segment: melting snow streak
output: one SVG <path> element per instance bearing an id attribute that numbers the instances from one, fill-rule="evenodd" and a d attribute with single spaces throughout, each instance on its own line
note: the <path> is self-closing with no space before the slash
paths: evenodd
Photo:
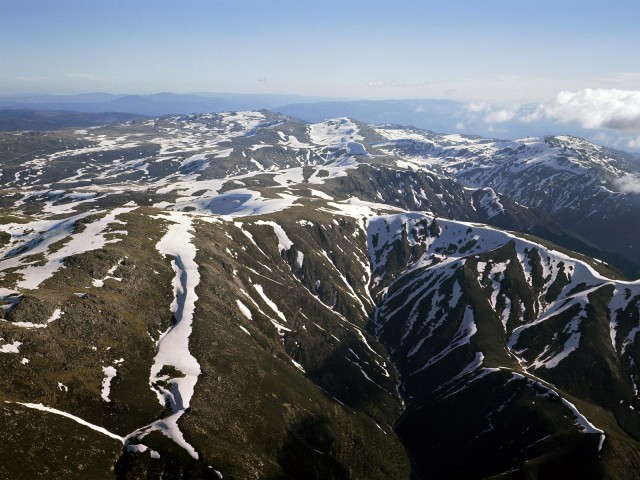
<path id="1" fill-rule="evenodd" d="M 92 424 L 78 417 L 63 411 L 49 407 L 42 405 L 44 404 L 27 403 L 15 402 L 28 408 L 34 409 L 51 413 L 59 415 L 70 419 L 97 432 L 101 433 L 121 442 L 125 441 L 123 438 L 107 430 L 102 427 Z"/>

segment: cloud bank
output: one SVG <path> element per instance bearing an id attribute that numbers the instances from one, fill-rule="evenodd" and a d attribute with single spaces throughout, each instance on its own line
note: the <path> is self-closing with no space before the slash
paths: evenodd
<path id="1" fill-rule="evenodd" d="M 527 126 L 538 131 L 545 130 L 545 134 L 553 132 L 573 134 L 617 148 L 623 148 L 640 151 L 640 91 L 616 89 L 585 89 L 577 92 L 564 91 L 559 93 L 553 98 L 538 104 L 518 105 L 494 105 L 484 102 L 470 103 L 464 106 L 467 121 L 472 124 L 478 121 L 491 131 L 495 131 L 495 126 L 500 125 L 504 132 L 520 131 Z M 562 128 L 560 124 L 567 124 Z M 561 132 L 566 129 L 570 132 Z"/>
<path id="2" fill-rule="evenodd" d="M 562 122 L 575 122 L 588 129 L 608 128 L 618 130 L 640 130 L 640 91 L 633 91 L 613 89 L 587 89 L 577 92 L 571 92 L 565 91 L 558 93 L 555 99 L 545 102 L 539 106 L 533 116 L 549 118 Z"/>
<path id="3" fill-rule="evenodd" d="M 475 103 L 471 103 L 465 106 L 465 109 L 472 118 L 475 118 L 477 114 L 482 114 L 482 122 L 489 124 L 494 124 L 507 122 L 513 120 L 519 115 L 520 107 L 519 105 L 515 105 L 507 107 L 497 107 L 484 102 L 479 102 Z"/>
<path id="4" fill-rule="evenodd" d="M 636 91 L 613 89 L 586 89 L 576 92 L 562 91 L 554 98 L 533 107 L 516 105 L 506 106 L 497 106 L 482 102 L 466 104 L 465 109 L 472 118 L 482 113 L 482 120 L 487 124 L 507 122 L 513 120 L 525 123 L 544 120 L 552 120 L 563 123 L 575 123 L 586 129 L 598 129 L 605 128 L 615 130 L 640 131 L 640 91 Z"/>
<path id="5" fill-rule="evenodd" d="M 620 192 L 629 193 L 633 193 L 637 194 L 640 193 L 640 178 L 637 176 L 632 174 L 628 174 L 614 181 L 614 184 Z"/>

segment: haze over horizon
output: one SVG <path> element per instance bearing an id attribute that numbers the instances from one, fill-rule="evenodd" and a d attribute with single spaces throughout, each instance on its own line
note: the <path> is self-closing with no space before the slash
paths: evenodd
<path id="1" fill-rule="evenodd" d="M 610 2 L 569 0 L 565 1 L 456 0 L 447 2 L 357 0 L 312 2 L 281 0 L 273 2 L 242 1 L 98 0 L 29 1 L 1 0 L 0 40 L 5 47 L 0 54 L 0 95 L 28 93 L 65 94 L 108 92 L 131 94 L 211 92 L 292 95 L 346 99 L 449 99 L 465 103 L 469 115 L 497 131 L 508 122 L 528 123 L 539 119 L 574 124 L 587 129 L 607 129 L 602 140 L 620 147 L 640 149 L 640 65 L 636 19 L 640 17 L 640 2 L 625 0 Z"/>

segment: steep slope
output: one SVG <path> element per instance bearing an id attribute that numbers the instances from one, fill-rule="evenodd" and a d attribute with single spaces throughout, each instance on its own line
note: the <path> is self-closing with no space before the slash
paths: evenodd
<path id="1" fill-rule="evenodd" d="M 368 269 L 365 234 L 357 221 L 327 213 L 309 214 L 309 207 L 294 207 L 282 213 L 239 221 L 180 213 L 163 214 L 156 210 L 126 209 L 83 218 L 60 240 L 45 237 L 39 244 L 26 237 L 12 243 L 9 251 L 20 252 L 3 260 L 5 320 L 0 323 L 3 353 L 0 357 L 4 372 L 2 390 L 6 409 L 12 411 L 21 406 L 44 410 L 38 421 L 70 415 L 125 447 L 114 468 L 118 478 L 133 478 L 146 471 L 199 476 L 215 468 L 227 478 L 284 478 L 323 474 L 341 477 L 349 470 L 355 478 L 402 478 L 408 475 L 405 453 L 392 431 L 401 404 L 383 351 L 363 329 L 373 305 L 366 292 Z M 30 422 L 28 430 L 11 431 L 24 449 L 35 426 Z M 79 479 L 89 471 L 98 478 L 109 478 L 108 470 L 97 475 L 98 464 L 89 462 L 88 470 L 78 472 Z M 43 463 L 58 472 L 59 464 L 52 457 Z M 36 224 L 24 223 L 21 231 L 31 230 Z M 64 254 L 64 268 L 53 262 Z M 66 245 L 53 253 L 51 245 Z M 76 428 L 70 419 L 64 428 Z M 70 448 L 68 439 L 59 447 Z"/>
<path id="2" fill-rule="evenodd" d="M 374 298 L 380 301 L 375 320 L 377 334 L 387 347 L 401 378 L 400 391 L 407 400 L 407 410 L 397 428 L 413 458 L 417 476 L 444 478 L 481 478 L 513 471 L 541 478 L 564 476 L 594 478 L 632 478 L 639 461 L 638 447 L 640 420 L 637 384 L 637 342 L 639 283 L 615 281 L 595 271 L 603 265 L 586 263 L 529 240 L 479 225 L 438 219 L 421 214 L 404 214 L 375 219 L 369 223 L 369 246 L 372 258 Z M 451 465 L 452 448 L 468 462 Z"/>

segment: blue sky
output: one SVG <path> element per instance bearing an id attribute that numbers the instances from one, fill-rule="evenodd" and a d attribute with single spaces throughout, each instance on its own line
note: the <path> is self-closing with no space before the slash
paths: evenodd
<path id="1" fill-rule="evenodd" d="M 640 2 L 607 0 L 449 0 L 445 1 L 307 0 L 0 0 L 0 95 L 25 92 L 70 93 L 105 91 L 117 93 L 200 92 L 286 93 L 351 98 L 449 98 L 465 101 L 517 102 L 542 101 L 562 90 L 578 91 L 587 88 L 640 89 Z"/>

